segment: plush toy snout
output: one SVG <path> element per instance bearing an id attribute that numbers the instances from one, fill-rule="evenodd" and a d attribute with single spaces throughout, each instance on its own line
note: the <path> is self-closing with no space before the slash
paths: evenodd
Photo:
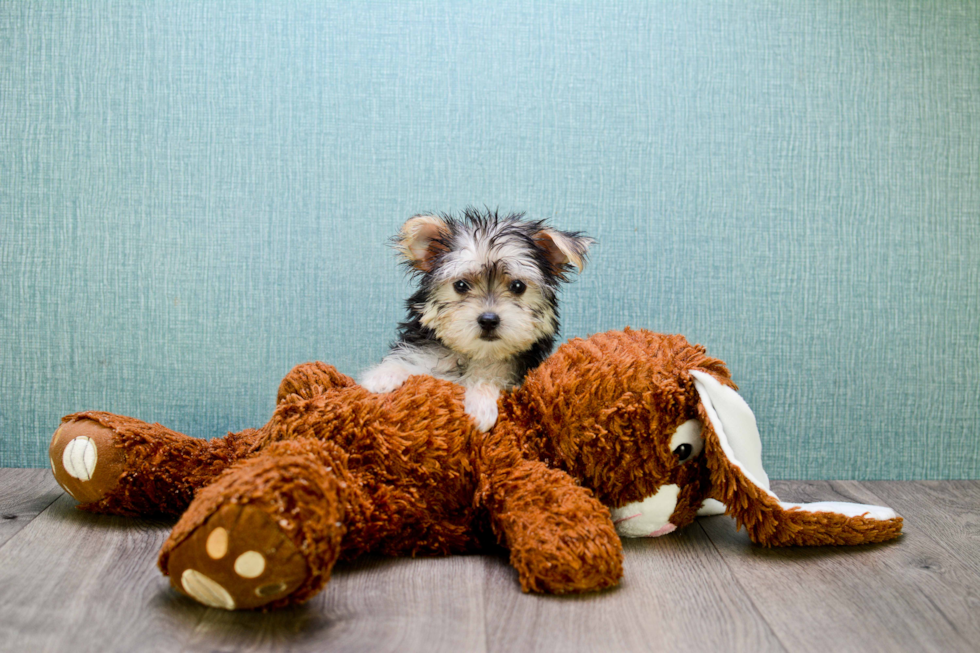
<path id="1" fill-rule="evenodd" d="M 610 512 L 617 532 L 621 537 L 657 537 L 675 531 L 678 526 L 670 521 L 677 505 L 680 488 L 677 484 L 667 484 L 660 487 L 655 494 L 641 501 L 631 503 Z"/>
<path id="2" fill-rule="evenodd" d="M 624 537 L 657 537 L 674 531 L 679 526 L 684 526 L 687 520 L 674 516 L 681 491 L 681 486 L 673 482 L 663 485 L 653 494 L 640 501 L 632 502 L 610 512 L 618 534 Z M 696 419 L 690 419 L 679 425 L 671 436 L 668 447 L 681 464 L 697 464 L 704 445 L 701 422 Z"/>

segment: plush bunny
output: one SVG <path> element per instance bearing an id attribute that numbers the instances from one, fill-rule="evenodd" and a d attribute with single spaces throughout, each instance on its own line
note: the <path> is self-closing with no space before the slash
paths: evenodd
<path id="1" fill-rule="evenodd" d="M 273 417 L 265 426 L 209 441 L 185 436 L 158 425 L 98 411 L 68 415 L 52 438 L 50 452 L 55 478 L 85 509 L 106 513 L 182 515 L 160 553 L 159 565 L 176 589 L 205 604 L 226 609 L 271 608 L 306 601 L 325 586 L 335 561 L 368 552 L 396 555 L 447 554 L 481 550 L 498 543 L 508 548 L 524 590 L 555 593 L 599 590 L 617 584 L 622 574 L 621 536 L 659 536 L 690 523 L 707 500 L 706 512 L 722 506 L 762 546 L 868 543 L 895 538 L 903 520 L 888 508 L 845 503 L 783 503 L 769 490 L 754 415 L 737 393 L 724 364 L 680 337 L 627 329 L 569 341 L 529 375 L 522 386 L 500 397 L 498 424 L 488 433 L 480 433 L 465 412 L 463 388 L 431 377 L 413 377 L 395 392 L 376 396 L 322 362 L 298 366 L 283 379 Z"/>

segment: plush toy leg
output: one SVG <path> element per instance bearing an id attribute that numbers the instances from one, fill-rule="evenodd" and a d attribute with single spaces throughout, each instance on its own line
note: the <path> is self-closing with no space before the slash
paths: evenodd
<path id="1" fill-rule="evenodd" d="M 199 493 L 162 548 L 158 564 L 175 589 L 211 607 L 231 609 L 273 608 L 303 602 L 317 593 L 329 579 L 331 570 L 340 553 L 341 540 L 345 530 L 346 463 L 343 454 L 324 441 L 295 440 L 272 444 L 265 451 L 235 466 Z"/>
<path id="2" fill-rule="evenodd" d="M 481 490 L 482 501 L 490 511 L 495 532 L 510 552 L 510 563 L 518 571 L 523 591 L 558 593 L 594 591 L 616 585 L 622 576 L 622 546 L 610 517 L 609 510 L 595 499 L 589 490 L 578 485 L 564 472 L 552 469 L 537 461 L 519 460 L 516 450 L 511 461 L 506 462 L 497 454 L 494 466 L 498 468 Z"/>
<path id="3" fill-rule="evenodd" d="M 66 416 L 52 438 L 49 448 L 51 467 L 57 482 L 87 510 L 121 515 L 152 514 L 178 515 L 187 507 L 197 489 L 206 484 L 233 462 L 249 452 L 257 439 L 258 431 L 248 431 L 213 440 L 192 438 L 159 425 L 109 413 L 91 411 Z"/>

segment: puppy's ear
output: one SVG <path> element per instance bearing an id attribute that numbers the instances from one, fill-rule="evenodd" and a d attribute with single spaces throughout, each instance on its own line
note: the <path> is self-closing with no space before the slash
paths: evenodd
<path id="1" fill-rule="evenodd" d="M 595 242 L 592 238 L 583 235 L 578 232 L 565 232 L 549 227 L 545 227 L 536 233 L 534 237 L 535 242 L 544 252 L 546 257 L 558 275 L 563 278 L 563 274 L 569 265 L 574 266 L 579 272 L 583 271 L 586 264 L 589 247 Z"/>
<path id="2" fill-rule="evenodd" d="M 423 272 L 427 272 L 432 269 L 435 258 L 448 249 L 445 239 L 449 234 L 449 226 L 442 218 L 432 215 L 417 215 L 405 222 L 394 242 L 396 248 L 410 266 Z"/>
<path id="3" fill-rule="evenodd" d="M 737 392 L 723 385 L 711 375 L 700 371 L 691 371 L 700 400 L 698 415 L 703 424 L 704 449 L 711 477 L 711 494 L 726 506 L 726 512 L 735 518 L 740 527 L 744 526 L 753 542 L 766 546 L 851 545 L 885 541 L 896 537 L 901 533 L 903 519 L 888 507 L 841 502 L 824 502 L 801 504 L 782 502 L 769 488 L 769 482 L 761 463 L 761 442 L 752 411 Z"/>

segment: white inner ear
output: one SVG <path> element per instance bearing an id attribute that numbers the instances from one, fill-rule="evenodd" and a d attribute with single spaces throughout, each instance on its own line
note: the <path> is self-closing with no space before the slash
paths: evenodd
<path id="1" fill-rule="evenodd" d="M 767 491 L 771 496 L 769 479 L 762 465 L 761 456 L 761 440 L 754 415 L 745 401 L 731 388 L 724 386 L 711 375 L 700 371 L 692 370 L 696 388 L 725 454 L 728 459 L 742 471 L 751 482 Z"/>
<path id="2" fill-rule="evenodd" d="M 691 419 L 686 421 L 679 425 L 670 440 L 669 447 L 672 452 L 681 444 L 687 444 L 691 445 L 693 451 L 690 457 L 695 457 L 703 451 L 704 441 L 701 434 L 703 426 L 699 420 L 695 419 Z"/>
<path id="3" fill-rule="evenodd" d="M 785 502 L 780 502 L 781 507 L 787 510 L 796 508 L 809 512 L 819 513 L 824 512 L 842 514 L 848 517 L 859 517 L 864 516 L 871 519 L 886 521 L 897 517 L 897 513 L 893 509 L 881 506 L 843 502 L 817 502 L 804 504 Z"/>

